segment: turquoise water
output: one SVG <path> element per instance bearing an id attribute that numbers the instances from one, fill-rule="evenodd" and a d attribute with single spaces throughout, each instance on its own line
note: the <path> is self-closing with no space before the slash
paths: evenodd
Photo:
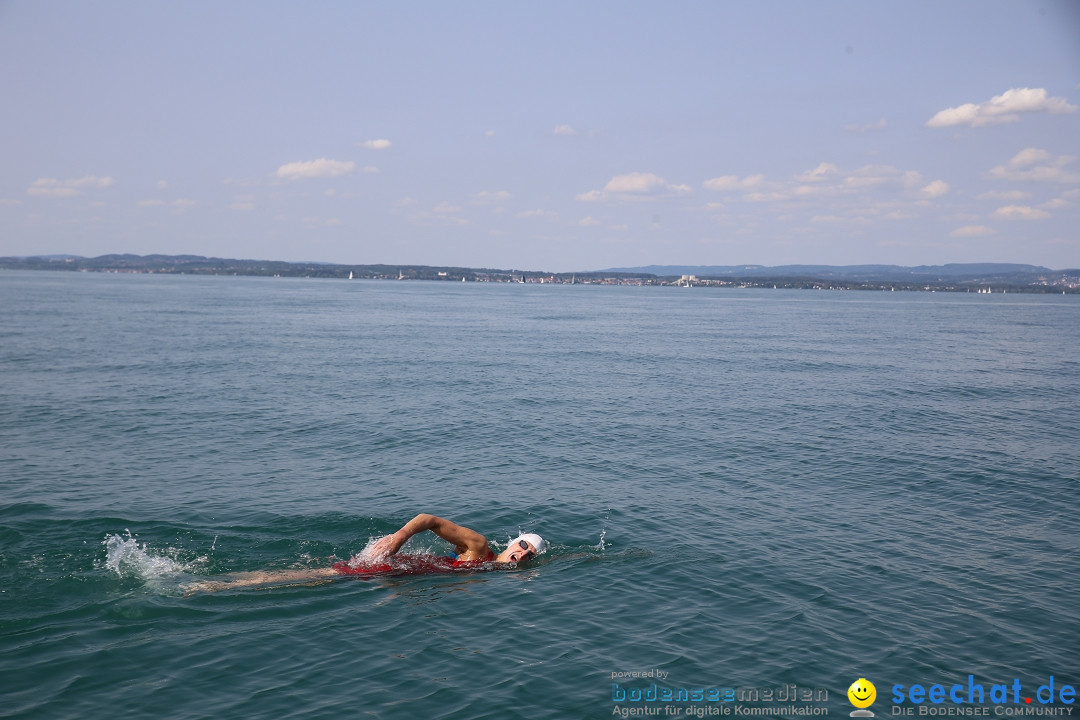
<path id="1" fill-rule="evenodd" d="M 667 688 L 808 689 L 828 697 L 803 705 L 838 718 L 849 715 L 847 687 L 862 676 L 877 684 L 877 717 L 926 705 L 892 702 L 893 685 L 1011 684 L 1017 678 L 1026 698 L 1054 677 L 1055 689 L 1080 683 L 1080 576 L 1080 298 L 1070 297 L 507 285 L 2 272 L 0 281 L 0 716 L 24 718 L 148 717 L 603 718 L 625 710 L 665 711 L 648 693 Z M 250 570 L 324 567 L 353 554 L 424 510 L 478 529 L 498 547 L 522 530 L 542 533 L 554 547 L 536 563 L 512 571 L 400 577 L 182 595 L 185 582 Z M 798 714 L 759 695 L 734 704 L 721 699 L 667 702 L 681 718 L 752 707 L 774 717 Z M 414 538 L 404 552 L 442 552 L 447 546 L 431 536 Z"/>

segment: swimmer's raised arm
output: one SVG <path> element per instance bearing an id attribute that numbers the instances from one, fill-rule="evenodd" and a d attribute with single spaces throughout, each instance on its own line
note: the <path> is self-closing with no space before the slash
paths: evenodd
<path id="1" fill-rule="evenodd" d="M 396 553 L 412 536 L 430 530 L 438 536 L 454 545 L 457 553 L 461 559 L 486 558 L 491 552 L 488 542 L 483 536 L 471 529 L 434 515 L 423 513 L 415 517 L 394 533 L 379 539 L 372 547 L 370 552 L 376 558 Z"/>

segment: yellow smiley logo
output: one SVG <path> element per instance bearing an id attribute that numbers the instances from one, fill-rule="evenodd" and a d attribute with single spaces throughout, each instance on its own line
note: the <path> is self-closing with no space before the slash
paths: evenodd
<path id="1" fill-rule="evenodd" d="M 866 708 L 872 704 L 876 698 L 876 688 L 872 683 L 864 678 L 859 678 L 848 689 L 848 697 L 853 706 L 857 708 Z"/>

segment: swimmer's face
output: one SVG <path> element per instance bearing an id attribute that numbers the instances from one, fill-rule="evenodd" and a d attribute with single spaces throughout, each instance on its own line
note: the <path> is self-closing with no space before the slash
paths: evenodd
<path id="1" fill-rule="evenodd" d="M 509 563 L 521 563 L 533 558 L 536 554 L 535 548 L 526 540 L 518 540 L 497 556 L 496 562 Z"/>

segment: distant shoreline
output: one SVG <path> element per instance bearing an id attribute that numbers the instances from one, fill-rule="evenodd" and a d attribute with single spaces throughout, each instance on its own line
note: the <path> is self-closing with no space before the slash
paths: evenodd
<path id="1" fill-rule="evenodd" d="M 562 273 L 540 271 L 410 265 L 353 265 L 211 258 L 188 255 L 108 255 L 92 258 L 69 256 L 0 257 L 0 269 L 151 274 L 177 274 L 354 279 L 411 280 L 532 284 L 566 284 L 840 290 L 1080 294 L 1080 270 L 1052 270 L 1040 267 L 999 264 L 975 264 L 906 268 L 895 266 L 786 266 L 778 268 L 751 266 L 699 268 L 703 273 L 659 274 L 628 269 Z"/>

